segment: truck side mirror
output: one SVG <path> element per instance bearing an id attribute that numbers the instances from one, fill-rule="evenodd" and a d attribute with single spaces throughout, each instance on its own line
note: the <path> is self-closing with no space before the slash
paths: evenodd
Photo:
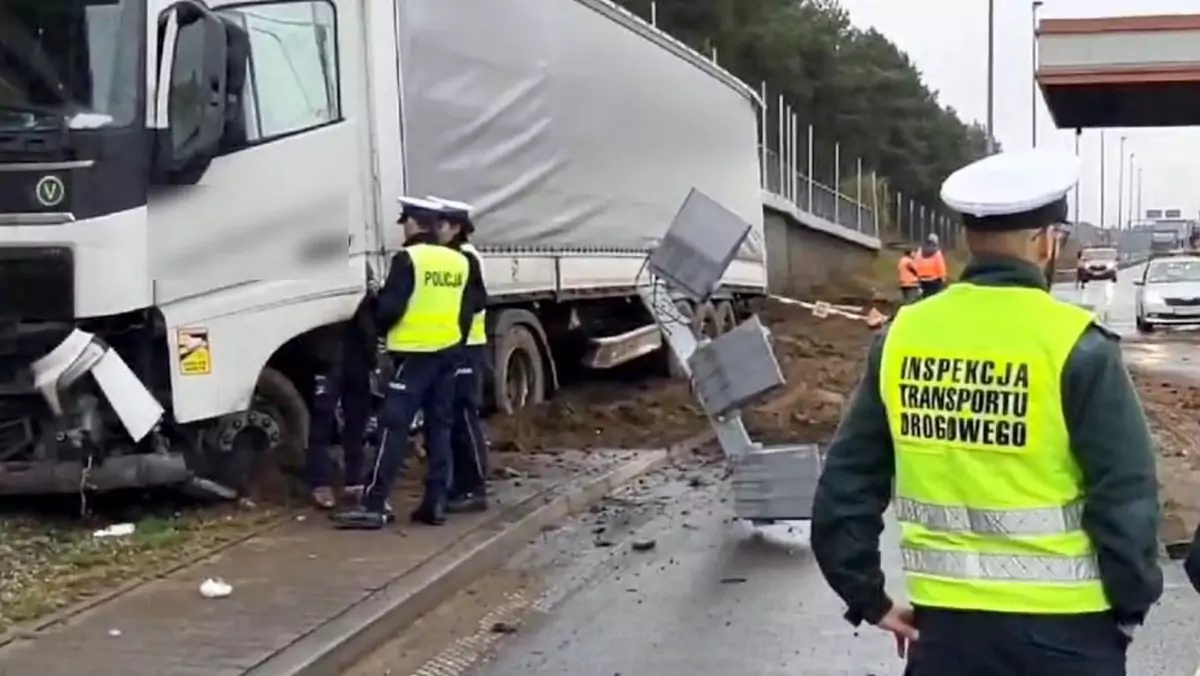
<path id="1" fill-rule="evenodd" d="M 202 3 L 185 0 L 165 11 L 160 19 L 161 42 L 156 107 L 156 117 L 160 131 L 156 160 L 157 168 L 168 176 L 183 173 L 198 179 L 217 152 L 225 129 L 227 97 L 227 40 L 225 23 Z"/>
<path id="2" fill-rule="evenodd" d="M 1133 283 L 1134 286 L 1144 286 L 1144 281 L 1142 280 L 1134 280 Z"/>

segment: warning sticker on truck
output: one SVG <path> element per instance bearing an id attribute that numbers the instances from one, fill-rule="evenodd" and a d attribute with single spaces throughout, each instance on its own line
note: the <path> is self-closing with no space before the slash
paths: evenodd
<path id="1" fill-rule="evenodd" d="M 211 351 L 208 328 L 186 328 L 177 330 L 177 343 L 180 374 L 184 376 L 210 375 L 212 370 Z"/>

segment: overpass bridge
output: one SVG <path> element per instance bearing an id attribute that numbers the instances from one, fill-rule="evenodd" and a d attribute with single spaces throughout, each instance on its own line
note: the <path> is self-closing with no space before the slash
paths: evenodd
<path id="1" fill-rule="evenodd" d="M 1059 128 L 1151 127 L 1200 126 L 1200 14 L 1042 20 L 1038 25 L 1036 77 L 1054 121 Z"/>

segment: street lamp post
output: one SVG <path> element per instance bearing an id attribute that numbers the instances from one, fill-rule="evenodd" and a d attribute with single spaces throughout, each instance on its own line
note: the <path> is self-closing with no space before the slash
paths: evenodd
<path id="1" fill-rule="evenodd" d="M 1131 229 L 1135 218 L 1135 199 L 1136 177 L 1138 169 L 1136 167 L 1136 153 L 1130 153 L 1129 158 L 1128 206 L 1128 217 L 1125 221 L 1126 229 Z"/>
<path id="2" fill-rule="evenodd" d="M 1142 192 L 1143 184 L 1142 180 L 1143 178 L 1143 168 L 1139 167 L 1137 174 L 1137 188 L 1136 201 L 1137 217 L 1139 220 L 1144 217 L 1141 215 L 1144 214 L 1142 201 L 1143 191 Z"/>
<path id="3" fill-rule="evenodd" d="M 987 39 L 987 123 L 987 151 L 989 155 L 994 154 L 996 149 L 994 122 L 995 59 L 995 0 L 988 0 Z"/>
<path id="4" fill-rule="evenodd" d="M 1122 227 L 1122 222 L 1124 206 L 1123 202 L 1124 194 L 1124 171 L 1126 158 L 1125 149 L 1127 138 L 1126 136 L 1120 136 L 1120 143 L 1118 181 L 1118 196 L 1117 227 L 1119 231 Z"/>
<path id="5" fill-rule="evenodd" d="M 1038 87 L 1037 76 L 1038 54 L 1038 12 L 1045 2 L 1041 0 L 1034 0 L 1031 5 L 1032 31 L 1031 59 L 1032 65 L 1031 108 L 1031 127 L 1032 147 L 1036 148 L 1038 143 L 1037 125 L 1038 101 Z"/>
<path id="6" fill-rule="evenodd" d="M 1106 165 L 1106 136 L 1105 129 L 1100 129 L 1100 182 L 1099 191 L 1100 199 L 1099 210 L 1100 228 L 1107 228 L 1106 217 L 1106 177 L 1105 173 Z"/>
<path id="7" fill-rule="evenodd" d="M 1077 184 L 1074 189 L 1074 221 L 1078 223 L 1081 219 L 1080 208 L 1080 188 Z M 1080 156 L 1080 145 L 1082 132 L 1082 128 L 1076 128 L 1075 135 L 1074 151 L 1077 158 Z M 1102 221 L 1100 226 L 1103 226 Z"/>

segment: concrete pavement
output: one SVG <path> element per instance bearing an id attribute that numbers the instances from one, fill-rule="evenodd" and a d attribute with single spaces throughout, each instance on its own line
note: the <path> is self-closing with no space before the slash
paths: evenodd
<path id="1" fill-rule="evenodd" d="M 640 451 L 594 451 L 512 457 L 503 462 L 513 478 L 492 482 L 493 509 L 483 514 L 457 515 L 441 528 L 407 527 L 406 522 L 374 534 L 334 530 L 323 518 L 297 518 L 201 561 L 102 602 L 64 615 L 58 623 L 38 630 L 11 633 L 0 647 L 0 675 L 143 676 L 322 676 L 338 673 L 473 580 L 502 564 L 545 527 L 591 506 L 615 488 L 688 454 L 711 436 L 706 435 L 667 449 Z M 231 597 L 215 600 L 202 599 L 197 586 L 207 577 L 221 577 L 234 587 Z M 398 513 L 405 515 L 420 494 L 419 484 L 409 481 L 394 496 Z"/>

